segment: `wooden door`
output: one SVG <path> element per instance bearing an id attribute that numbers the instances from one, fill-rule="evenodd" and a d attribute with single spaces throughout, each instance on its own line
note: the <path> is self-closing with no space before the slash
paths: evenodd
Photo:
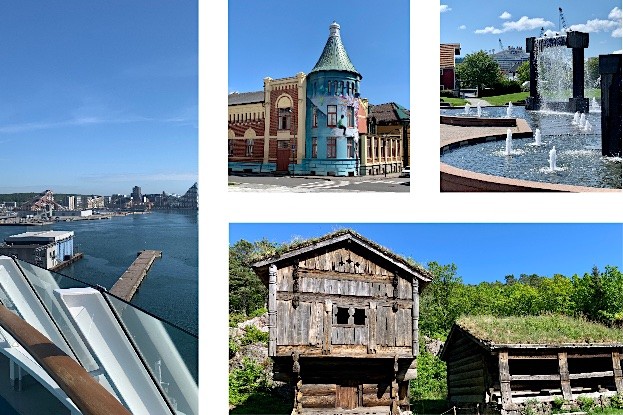
<path id="1" fill-rule="evenodd" d="M 344 409 L 353 409 L 357 407 L 358 399 L 358 387 L 355 385 L 337 385 L 336 392 L 336 407 Z"/>
<path id="2" fill-rule="evenodd" d="M 290 162 L 290 144 L 289 140 L 279 140 L 277 148 L 277 171 L 288 171 L 288 167 Z"/>

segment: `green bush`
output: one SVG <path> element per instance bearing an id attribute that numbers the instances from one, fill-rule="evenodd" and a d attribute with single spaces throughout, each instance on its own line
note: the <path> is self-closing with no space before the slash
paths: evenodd
<path id="1" fill-rule="evenodd" d="M 260 342 L 266 344 L 268 343 L 269 335 L 267 332 L 263 332 L 254 326 L 250 325 L 245 328 L 245 333 L 241 340 L 241 345 L 245 346 L 254 343 Z"/>
<path id="2" fill-rule="evenodd" d="M 623 394 L 618 394 L 611 397 L 610 398 L 610 405 L 612 408 L 619 409 L 623 409 Z"/>
<path id="3" fill-rule="evenodd" d="M 267 391 L 270 385 L 270 381 L 265 370 L 264 366 L 248 358 L 243 358 L 242 364 L 242 368 L 232 370 L 229 375 L 229 404 L 234 405 L 238 405 L 243 403 L 253 394 Z"/>
<path id="4" fill-rule="evenodd" d="M 262 307 L 254 311 L 253 311 L 249 314 L 249 318 L 252 318 L 259 317 L 268 312 L 268 310 L 267 309 Z"/>
<path id="5" fill-rule="evenodd" d="M 237 327 L 237 323 L 238 324 L 248 319 L 248 317 L 243 313 L 230 313 L 229 316 L 229 327 Z"/>
<path id="6" fill-rule="evenodd" d="M 586 396 L 579 396 L 576 400 L 577 403 L 582 411 L 590 412 L 591 411 L 596 407 L 596 403 L 594 399 Z"/>
<path id="7" fill-rule="evenodd" d="M 423 350 L 423 346 L 421 346 L 421 352 L 417 359 L 417 378 L 411 381 L 411 397 L 416 400 L 431 400 L 446 399 L 447 395 L 446 368 L 446 363 L 442 361 L 439 357 Z"/>
<path id="8" fill-rule="evenodd" d="M 238 351 L 240 346 L 234 339 L 230 337 L 229 340 L 229 356 L 230 360 Z"/>

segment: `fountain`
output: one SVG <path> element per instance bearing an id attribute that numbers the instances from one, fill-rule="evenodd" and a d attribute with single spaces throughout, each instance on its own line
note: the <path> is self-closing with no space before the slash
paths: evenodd
<path id="1" fill-rule="evenodd" d="M 554 145 L 551 150 L 549 152 L 549 161 L 550 169 L 553 173 L 556 169 L 556 158 L 557 160 L 556 149 Z"/>
<path id="2" fill-rule="evenodd" d="M 479 101 L 477 104 L 477 116 L 480 117 L 481 117 L 482 113 L 481 105 Z"/>
<path id="3" fill-rule="evenodd" d="M 590 111 L 593 112 L 599 112 L 601 111 L 601 107 L 599 103 L 597 101 L 595 97 L 593 97 L 591 102 Z"/>
<path id="4" fill-rule="evenodd" d="M 541 132 L 539 128 L 537 128 L 535 132 L 535 143 L 533 143 L 537 146 L 541 146 L 542 142 L 541 141 Z"/>
<path id="5" fill-rule="evenodd" d="M 511 129 L 507 129 L 506 141 L 506 145 L 504 154 L 508 156 L 511 155 L 512 151 L 512 133 Z"/>
<path id="6" fill-rule="evenodd" d="M 470 107 L 471 107 L 469 103 L 466 103 L 464 109 L 464 113 L 465 115 L 469 115 L 470 113 Z"/>
<path id="7" fill-rule="evenodd" d="M 550 56 L 546 65 L 537 66 L 535 61 L 531 62 L 531 71 L 542 71 L 541 75 L 530 76 L 534 79 L 541 79 L 539 86 L 561 87 L 563 91 L 573 90 L 573 96 L 566 102 L 561 101 L 556 92 L 543 92 L 536 96 L 539 100 L 527 100 L 526 106 L 515 106 L 487 107 L 486 116 L 478 120 L 480 126 L 492 128 L 480 136 L 458 137 L 442 136 L 441 157 L 442 191 L 483 191 L 546 190 L 585 191 L 589 188 L 622 189 L 621 154 L 622 133 L 621 124 L 621 54 L 600 55 L 601 106 L 596 98 L 591 100 L 589 113 L 589 99 L 583 97 L 583 88 L 579 91 L 577 75 L 579 67 L 577 61 L 585 34 L 577 33 L 561 37 L 572 50 L 573 68 L 567 56 L 566 60 Z M 453 124 L 450 115 L 460 115 L 459 110 L 441 109 L 443 124 Z M 566 44 L 556 37 L 549 46 L 560 46 Z M 538 168 L 549 155 L 550 168 Z M 499 128 L 513 126 L 517 132 L 514 141 L 510 130 Z M 569 49 L 551 48 L 553 53 L 569 53 Z M 506 139 L 506 147 L 502 151 L 497 141 Z M 531 82 L 531 98 L 536 97 L 532 93 L 537 83 Z M 540 53 L 546 47 L 536 42 Z M 561 162 L 565 167 L 557 167 L 556 162 Z M 559 101 L 547 101 L 553 97 Z M 546 174 L 554 170 L 558 174 Z M 464 175 L 461 170 L 470 172 Z"/>

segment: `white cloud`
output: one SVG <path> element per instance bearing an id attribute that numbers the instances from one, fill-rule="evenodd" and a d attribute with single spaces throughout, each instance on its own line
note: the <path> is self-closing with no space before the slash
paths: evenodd
<path id="1" fill-rule="evenodd" d="M 457 28 L 460 30 L 464 30 L 466 29 L 466 25 L 461 25 Z"/>
<path id="2" fill-rule="evenodd" d="M 520 19 L 514 22 L 503 22 L 503 31 L 506 32 L 513 30 L 518 31 L 523 31 L 528 30 L 539 29 L 542 27 L 550 27 L 555 25 L 551 22 L 539 17 L 535 18 L 529 18 L 526 16 L 522 16 Z"/>
<path id="3" fill-rule="evenodd" d="M 623 52 L 623 50 L 617 50 L 612 52 L 614 54 L 622 54 Z"/>
<path id="4" fill-rule="evenodd" d="M 447 5 L 441 4 L 440 7 L 440 13 L 442 13 L 447 12 L 453 10 Z"/>
<path id="5" fill-rule="evenodd" d="M 505 11 L 498 17 L 502 19 L 503 19 L 507 20 L 505 19 L 510 19 L 512 16 L 509 12 Z"/>
<path id="6" fill-rule="evenodd" d="M 612 37 L 622 37 L 622 31 L 621 27 L 618 28 L 612 31 L 611 36 Z"/>
<path id="7" fill-rule="evenodd" d="M 479 29 L 474 31 L 474 33 L 479 34 L 489 34 L 487 33 L 497 34 L 502 33 L 502 31 L 492 26 L 488 26 L 483 29 Z"/>
<path id="8" fill-rule="evenodd" d="M 616 7 L 612 9 L 608 16 L 608 19 L 615 20 L 621 20 L 622 16 L 622 10 L 617 7 Z"/>
<path id="9" fill-rule="evenodd" d="M 549 27 L 553 27 L 555 24 L 540 17 L 534 18 L 529 18 L 526 16 L 522 16 L 518 21 L 508 21 L 503 23 L 502 28 L 497 28 L 493 26 L 488 26 L 483 29 L 478 29 L 473 33 L 480 34 L 498 34 L 511 31 L 525 31 Z"/>
<path id="10" fill-rule="evenodd" d="M 569 30 L 585 32 L 591 33 L 592 32 L 597 32 L 614 30 L 618 27 L 620 27 L 621 23 L 610 20 L 595 19 L 587 21 L 585 24 L 579 24 L 570 26 Z"/>

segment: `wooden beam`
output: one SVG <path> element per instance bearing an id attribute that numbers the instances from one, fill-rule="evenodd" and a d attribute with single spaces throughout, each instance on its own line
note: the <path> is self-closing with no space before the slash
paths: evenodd
<path id="1" fill-rule="evenodd" d="M 614 376 L 614 371 L 603 371 L 599 372 L 587 372 L 575 374 L 571 374 L 569 375 L 569 379 L 583 379 L 587 378 L 606 377 L 610 377 Z"/>
<path id="2" fill-rule="evenodd" d="M 621 362 L 621 356 L 619 352 L 613 351 L 612 354 L 613 368 L 613 372 L 617 393 L 623 393 L 623 374 Z"/>
<path id="3" fill-rule="evenodd" d="M 513 381 L 530 381 L 532 380 L 537 381 L 558 380 L 558 382 L 561 378 L 560 374 L 552 374 L 550 375 L 512 375 L 510 380 Z"/>
<path id="4" fill-rule="evenodd" d="M 570 379 L 568 366 L 567 353 L 565 352 L 558 352 L 559 371 L 560 377 L 561 387 L 563 394 L 563 398 L 566 400 L 573 400 L 573 396 L 570 383 Z"/>
<path id="5" fill-rule="evenodd" d="M 324 305 L 324 310 L 323 333 L 322 354 L 331 354 L 331 342 L 332 320 L 332 312 L 333 308 L 331 300 L 325 300 Z"/>
<path id="6" fill-rule="evenodd" d="M 502 402 L 502 408 L 506 410 L 510 409 L 512 405 L 512 399 L 510 382 L 511 378 L 510 373 L 508 358 L 508 351 L 501 351 L 498 355 L 499 371 L 500 387 Z"/>
<path id="7" fill-rule="evenodd" d="M 268 352 L 268 356 L 272 357 L 276 355 L 277 331 L 277 310 L 276 293 L 277 271 L 277 265 L 271 264 L 269 268 L 269 292 L 268 303 L 269 331 Z M 285 325 L 285 321 L 281 323 Z"/>
<path id="8" fill-rule="evenodd" d="M 412 284 L 412 298 L 413 302 L 412 311 L 412 348 L 414 357 L 419 355 L 419 280 L 414 277 Z"/>

